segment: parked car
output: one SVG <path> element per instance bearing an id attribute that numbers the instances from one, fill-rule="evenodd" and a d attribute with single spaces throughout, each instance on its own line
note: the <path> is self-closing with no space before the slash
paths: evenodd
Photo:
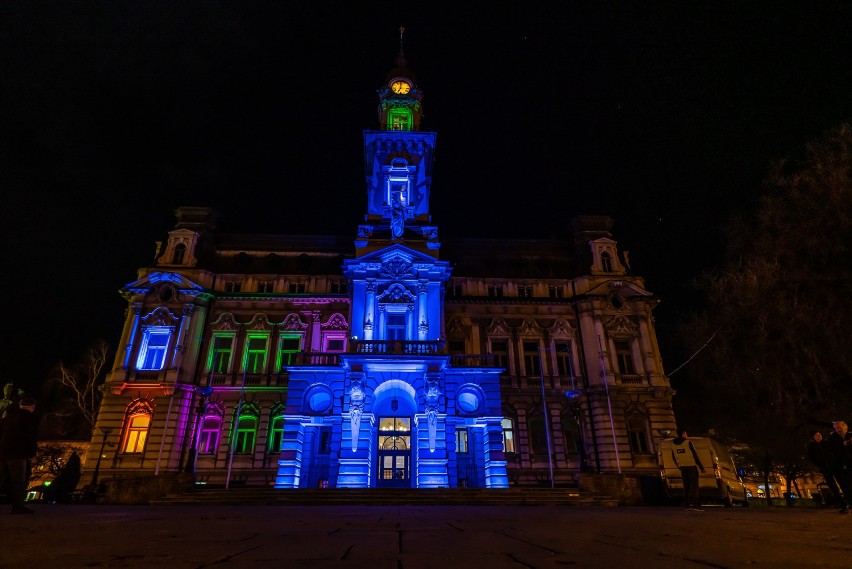
<path id="1" fill-rule="evenodd" d="M 734 461 L 727 447 L 714 439 L 703 437 L 689 437 L 704 467 L 704 472 L 699 474 L 699 496 L 703 502 L 714 502 L 729 506 L 736 504 L 749 505 L 747 492 Z M 668 497 L 674 499 L 683 497 L 683 483 L 679 468 L 675 465 L 672 452 L 672 438 L 661 441 L 658 456 L 660 475 Z"/>

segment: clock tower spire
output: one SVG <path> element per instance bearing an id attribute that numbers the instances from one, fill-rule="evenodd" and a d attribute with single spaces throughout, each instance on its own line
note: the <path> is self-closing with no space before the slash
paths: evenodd
<path id="1" fill-rule="evenodd" d="M 379 103 L 378 110 L 379 130 L 364 131 L 366 177 L 368 202 L 364 225 L 360 226 L 355 246 L 363 252 L 404 240 L 409 247 L 425 250 L 438 250 L 437 228 L 430 225 L 429 200 L 432 165 L 437 133 L 421 131 L 423 94 L 414 75 L 408 67 L 403 50 L 404 27 L 400 27 L 400 48 L 395 67 L 386 75 L 384 84 L 378 89 Z"/>

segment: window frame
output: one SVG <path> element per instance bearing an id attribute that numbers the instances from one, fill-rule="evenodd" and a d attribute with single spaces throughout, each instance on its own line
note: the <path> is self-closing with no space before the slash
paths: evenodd
<path id="1" fill-rule="evenodd" d="M 136 361 L 136 370 L 141 371 L 158 371 L 164 369 L 167 355 L 173 332 L 173 327 L 169 326 L 144 326 L 138 355 Z M 151 337 L 161 337 L 165 335 L 165 344 L 152 346 L 151 341 Z M 151 362 L 152 358 L 157 358 L 159 363 Z"/>
<path id="2" fill-rule="evenodd" d="M 150 413 L 144 412 L 137 412 L 128 416 L 122 439 L 121 454 L 140 454 L 144 453 L 148 432 L 149 432 L 152 418 Z M 137 420 L 145 420 L 144 427 L 137 424 Z"/>

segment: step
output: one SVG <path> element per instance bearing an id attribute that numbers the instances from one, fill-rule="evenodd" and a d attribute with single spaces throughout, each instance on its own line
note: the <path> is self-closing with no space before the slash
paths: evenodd
<path id="1" fill-rule="evenodd" d="M 537 505 L 566 506 L 618 506 L 618 501 L 607 497 L 594 496 L 578 489 L 547 489 L 531 488 L 495 489 L 305 489 L 289 490 L 264 487 L 239 487 L 235 488 L 200 488 L 181 494 L 170 495 L 148 502 L 153 505 L 184 505 L 188 504 L 209 505 L 468 505 Z"/>

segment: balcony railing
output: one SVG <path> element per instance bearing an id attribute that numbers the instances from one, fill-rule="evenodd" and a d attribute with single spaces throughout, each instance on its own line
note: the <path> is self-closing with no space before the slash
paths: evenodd
<path id="1" fill-rule="evenodd" d="M 314 352 L 301 352 L 296 354 L 292 365 L 299 366 L 338 366 L 340 362 L 340 353 Z"/>
<path id="2" fill-rule="evenodd" d="M 351 343 L 351 348 L 354 353 L 360 354 L 405 355 L 437 355 L 445 353 L 443 341 L 419 341 L 397 340 L 353 340 Z"/>

